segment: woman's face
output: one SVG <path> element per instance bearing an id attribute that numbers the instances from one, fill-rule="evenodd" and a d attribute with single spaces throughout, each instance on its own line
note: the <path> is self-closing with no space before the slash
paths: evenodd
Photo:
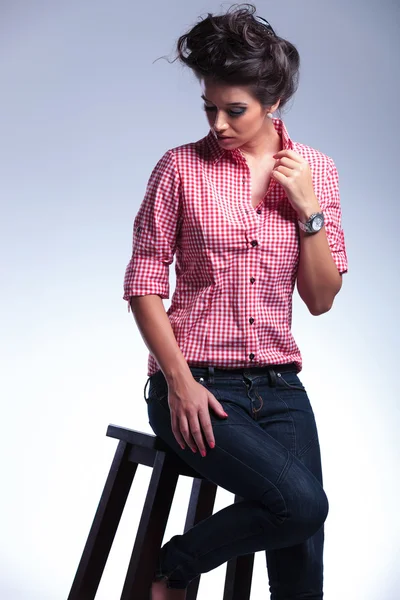
<path id="1" fill-rule="evenodd" d="M 273 107 L 265 108 L 251 95 L 247 86 L 236 86 L 217 83 L 205 78 L 201 80 L 202 96 L 206 113 L 210 127 L 217 136 L 226 136 L 227 139 L 217 137 L 219 144 L 225 148 L 233 149 L 263 137 L 273 124 L 267 116 L 267 112 L 273 112 L 279 106 L 279 101 Z"/>

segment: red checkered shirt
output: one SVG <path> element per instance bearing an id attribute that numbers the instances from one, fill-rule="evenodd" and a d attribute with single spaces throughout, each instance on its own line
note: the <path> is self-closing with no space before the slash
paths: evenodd
<path id="1" fill-rule="evenodd" d="M 123 298 L 155 294 L 165 299 L 169 298 L 169 267 L 175 255 L 176 285 L 167 313 L 178 344 L 189 365 L 234 368 L 294 362 L 299 372 L 302 367 L 301 354 L 291 332 L 292 296 L 296 279 L 300 250 L 297 214 L 289 202 L 281 185 L 272 178 L 267 194 L 255 209 L 251 203 L 251 182 L 250 171 L 244 156 L 238 149 L 228 150 L 221 148 L 211 131 L 201 140 L 168 150 L 154 168 L 149 179 L 145 195 L 134 221 L 132 257 L 126 269 Z M 282 120 L 272 119 L 284 149 L 292 149 L 308 161 L 312 174 L 314 190 L 325 217 L 325 228 L 332 256 L 340 273 L 347 272 L 347 261 L 341 215 L 337 170 L 331 158 L 312 148 L 292 141 Z M 149 377 L 160 368 L 150 352 L 147 365 Z"/>

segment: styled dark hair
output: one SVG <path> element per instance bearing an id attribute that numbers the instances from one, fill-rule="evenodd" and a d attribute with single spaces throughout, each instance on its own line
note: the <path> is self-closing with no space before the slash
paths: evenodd
<path id="1" fill-rule="evenodd" d="M 299 53 L 293 44 L 277 35 L 267 21 L 259 17 L 254 17 L 257 8 L 251 4 L 234 4 L 223 16 L 210 14 L 177 40 L 177 55 L 176 59 L 190 67 L 198 80 L 206 77 L 220 83 L 235 85 L 246 85 L 254 97 L 265 107 L 271 106 L 280 99 L 280 109 L 284 106 L 297 90 L 300 61 Z"/>

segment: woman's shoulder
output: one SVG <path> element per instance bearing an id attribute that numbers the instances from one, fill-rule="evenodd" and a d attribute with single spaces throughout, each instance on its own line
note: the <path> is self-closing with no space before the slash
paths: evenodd
<path id="1" fill-rule="evenodd" d="M 334 162 L 332 158 L 320 150 L 303 143 L 293 142 L 293 147 L 294 151 L 301 155 L 308 162 L 312 168 L 322 169 L 323 171 L 330 170 L 334 166 Z"/>
<path id="2" fill-rule="evenodd" d="M 206 159 L 213 156 L 215 152 L 217 143 L 213 143 L 210 132 L 208 134 L 197 140 L 188 142 L 169 148 L 168 153 L 172 153 L 176 159 L 191 157 L 195 159 Z"/>
<path id="3" fill-rule="evenodd" d="M 189 173 L 193 174 L 196 169 L 200 169 L 204 166 L 204 162 L 213 158 L 213 154 L 208 141 L 208 135 L 198 140 L 167 148 L 161 153 L 156 161 L 152 171 L 152 177 L 158 179 L 168 174 L 175 178 L 183 175 Z"/>

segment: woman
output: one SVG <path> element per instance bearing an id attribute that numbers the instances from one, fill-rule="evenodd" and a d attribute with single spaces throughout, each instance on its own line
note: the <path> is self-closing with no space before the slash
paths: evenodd
<path id="1" fill-rule="evenodd" d="M 290 331 L 294 284 L 313 316 L 330 310 L 347 268 L 336 168 L 332 159 L 317 150 L 291 140 L 283 122 L 271 115 L 285 105 L 296 89 L 300 57 L 294 45 L 276 35 L 268 23 L 254 16 L 255 6 L 239 5 L 220 16 L 209 15 L 178 40 L 178 57 L 193 70 L 200 83 L 210 130 L 205 138 L 167 151 L 153 170 L 134 225 L 133 252 L 125 274 L 124 299 L 128 300 L 142 337 L 150 351 L 148 412 L 151 428 L 190 465 L 207 478 L 242 498 L 163 546 L 152 588 L 152 600 L 185 599 L 185 590 L 192 579 L 239 555 L 265 550 L 272 599 L 322 599 L 324 522 L 328 512 L 328 502 L 323 489 L 318 435 L 312 407 L 297 373 L 302 369 L 301 355 Z M 176 288 L 167 314 L 161 299 L 169 297 L 168 270 L 176 254 Z"/>

